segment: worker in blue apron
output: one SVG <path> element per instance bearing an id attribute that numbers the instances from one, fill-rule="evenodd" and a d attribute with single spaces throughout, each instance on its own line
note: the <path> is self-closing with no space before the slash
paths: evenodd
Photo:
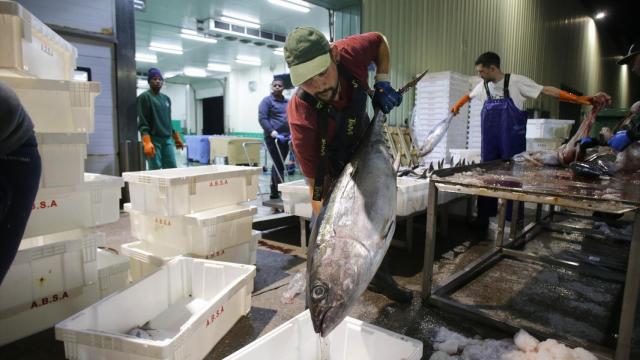
<path id="1" fill-rule="evenodd" d="M 480 55 L 475 63 L 477 73 L 483 80 L 468 94 L 464 96 L 452 107 L 451 112 L 458 114 L 461 108 L 465 103 L 474 98 L 485 100 L 481 113 L 481 158 L 482 162 L 501 159 L 508 160 L 514 155 L 526 151 L 526 127 L 527 115 L 523 108 L 526 99 L 536 99 L 541 93 L 565 101 L 583 105 L 591 105 L 596 103 L 606 105 L 611 103 L 611 97 L 604 93 L 598 93 L 593 96 L 578 96 L 551 86 L 543 86 L 524 76 L 515 74 L 504 74 L 500 68 L 500 57 L 492 52 L 487 52 Z M 487 230 L 490 218 L 497 214 L 497 198 L 478 197 L 478 215 L 472 227 L 479 230 Z M 512 205 L 509 200 L 506 215 L 507 220 L 511 221 Z M 518 219 L 523 220 L 523 205 L 520 204 Z"/>

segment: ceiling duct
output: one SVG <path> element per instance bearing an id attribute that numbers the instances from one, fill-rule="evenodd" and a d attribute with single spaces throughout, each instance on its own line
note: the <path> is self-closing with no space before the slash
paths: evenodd
<path id="1" fill-rule="evenodd" d="M 201 22 L 201 28 L 203 32 L 211 36 L 218 37 L 222 37 L 226 39 L 233 38 L 233 40 L 239 39 L 243 43 L 253 42 L 254 45 L 259 46 L 266 46 L 270 48 L 275 47 L 282 47 L 286 39 L 286 35 L 276 33 L 229 23 L 220 20 L 208 19 Z"/>

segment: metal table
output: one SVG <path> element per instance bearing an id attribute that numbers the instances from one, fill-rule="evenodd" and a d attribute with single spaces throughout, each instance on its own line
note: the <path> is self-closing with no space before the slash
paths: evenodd
<path id="1" fill-rule="evenodd" d="M 501 328 L 515 332 L 518 326 L 514 323 L 494 317 L 471 306 L 460 303 L 446 296 L 464 286 L 502 259 L 507 258 L 528 259 L 558 266 L 612 281 L 625 283 L 614 359 L 629 359 L 632 335 L 640 286 L 640 201 L 640 173 L 620 175 L 608 179 L 586 180 L 575 179 L 569 169 L 542 167 L 526 162 L 522 163 L 495 161 L 476 165 L 439 170 L 433 173 L 429 186 L 427 212 L 427 225 L 422 286 L 422 296 L 425 304 L 430 303 Z M 515 250 L 509 246 L 529 240 L 544 227 L 554 230 L 557 224 L 549 224 L 548 219 L 553 219 L 555 206 L 559 206 L 619 214 L 634 211 L 633 228 L 626 273 L 592 266 L 587 263 L 565 261 L 531 254 Z M 437 217 L 436 205 L 439 191 L 499 198 L 498 231 L 492 249 L 439 286 L 432 288 L 432 283 Z M 509 244 L 503 243 L 507 200 L 537 203 L 536 221 L 517 231 L 515 226 L 511 227 Z M 536 335 L 547 337 L 554 335 L 569 344 L 586 347 L 584 343 L 563 334 L 547 334 L 536 331 L 530 331 Z M 550 212 L 545 220 L 542 216 L 542 204 L 550 204 Z M 607 352 L 604 348 L 596 346 L 588 347 L 601 356 Z M 517 207 L 514 202 L 513 215 L 517 217 Z"/>

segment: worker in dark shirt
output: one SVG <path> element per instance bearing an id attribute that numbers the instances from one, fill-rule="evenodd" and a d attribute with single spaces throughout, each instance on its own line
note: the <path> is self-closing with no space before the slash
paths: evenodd
<path id="1" fill-rule="evenodd" d="M 278 78 L 274 78 L 271 84 L 271 94 L 263 99 L 259 106 L 259 122 L 264 131 L 264 140 L 270 155 L 274 163 L 271 170 L 271 188 L 270 199 L 279 199 L 278 184 L 282 182 L 284 177 L 284 168 L 283 159 L 287 158 L 289 151 L 290 132 L 287 117 L 287 110 L 288 100 L 283 96 L 284 84 L 282 79 Z"/>
<path id="2" fill-rule="evenodd" d="M 42 166 L 31 119 L 23 107 L 14 91 L 0 81 L 0 286 L 15 257 L 30 215 L 39 185 Z"/>

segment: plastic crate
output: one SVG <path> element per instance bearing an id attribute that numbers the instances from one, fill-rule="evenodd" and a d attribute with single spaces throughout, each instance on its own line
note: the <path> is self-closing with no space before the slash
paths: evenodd
<path id="1" fill-rule="evenodd" d="M 251 265 L 255 265 L 258 242 L 262 234 L 257 231 L 252 231 L 252 235 L 250 241 L 211 253 L 206 257 L 201 257 L 185 252 L 185 250 L 160 244 L 156 244 L 140 241 L 125 244 L 121 245 L 121 253 L 129 257 L 130 265 L 130 273 L 132 281 L 137 281 L 146 276 L 153 273 L 173 259 L 179 256 L 190 256 L 196 258 L 204 258 L 212 260 Z"/>
<path id="2" fill-rule="evenodd" d="M 128 182 L 132 209 L 134 210 L 166 216 L 178 216 L 225 206 L 256 199 L 258 188 L 258 175 L 262 173 L 262 168 L 224 165 L 210 165 L 204 166 L 123 173 L 124 180 Z"/>
<path id="3" fill-rule="evenodd" d="M 196 161 L 203 164 L 210 164 L 210 148 L 209 135 L 186 135 L 185 139 L 187 147 L 187 156 L 188 160 L 192 161 Z"/>
<path id="4" fill-rule="evenodd" d="M 36 133 L 38 148 L 42 161 L 42 173 L 40 183 L 41 188 L 68 186 L 78 185 L 84 182 L 84 177 L 85 161 L 87 154 L 88 135 L 80 133 Z"/>
<path id="5" fill-rule="evenodd" d="M 66 133 L 71 132 L 90 133 L 94 131 L 94 120 L 95 98 L 100 92 L 100 84 L 96 82 L 68 81 L 22 78 L 0 77 L 0 82 L 4 82 L 15 91 L 23 106 L 33 121 L 36 132 Z"/>
<path id="6" fill-rule="evenodd" d="M 569 138 L 574 121 L 575 120 L 542 119 L 527 119 L 526 138 L 536 139 L 537 138 L 560 139 Z"/>
<path id="7" fill-rule="evenodd" d="M 236 205 L 228 206 L 182 216 L 168 217 L 144 213 L 139 211 L 132 210 L 130 204 L 124 204 L 125 211 L 130 213 L 132 235 L 139 240 L 168 246 L 179 249 L 186 253 L 204 257 L 221 250 L 250 241 L 251 236 L 252 218 L 258 209 L 254 206 L 244 205 Z"/>
<path id="8" fill-rule="evenodd" d="M 125 288 L 128 284 L 129 270 L 130 266 L 128 257 L 116 254 L 112 251 L 101 249 L 97 249 L 97 264 L 100 299 L 102 299 L 111 294 Z"/>
<path id="9" fill-rule="evenodd" d="M 44 24 L 18 3 L 11 1 L 0 1 L 0 42 L 2 49 L 0 53 L 0 68 L 5 72 L 11 73 L 17 76 L 31 76 L 45 79 L 72 80 L 76 65 L 77 51 L 74 47 Z"/>
<path id="10" fill-rule="evenodd" d="M 227 164 L 260 164 L 260 151 L 262 147 L 261 139 L 253 138 L 246 138 L 231 136 L 209 136 L 210 148 L 210 161 L 214 161 L 215 158 L 226 158 Z M 252 144 L 246 146 L 246 154 L 242 144 L 248 142 Z M 248 153 L 249 158 L 246 157 Z"/>
<path id="11" fill-rule="evenodd" d="M 99 297 L 98 284 L 94 283 L 91 285 L 75 289 L 75 291 L 63 293 L 55 297 L 51 297 L 40 299 L 32 308 L 22 311 L 16 312 L 6 317 L 0 318 L 0 328 L 3 329 L 0 333 L 0 346 L 4 345 L 37 333 L 52 327 L 57 323 L 98 301 Z"/>
<path id="12" fill-rule="evenodd" d="M 27 225 L 24 236 L 30 237 L 106 224 L 116 222 L 119 218 L 119 202 L 121 195 L 121 189 L 124 184 L 122 178 L 118 177 L 96 174 L 84 173 L 84 183 L 74 186 L 50 188 L 41 188 L 37 193 Z"/>
<path id="13" fill-rule="evenodd" d="M 423 352 L 423 346 L 422 342 L 361 321 L 347 316 L 327 337 L 330 344 L 330 356 L 321 357 L 334 360 L 417 360 L 422 358 Z M 314 332 L 309 311 L 307 310 L 231 355 L 224 360 L 278 360 L 282 359 L 295 360 L 320 359 L 320 337 Z"/>
<path id="14" fill-rule="evenodd" d="M 535 151 L 556 150 L 562 145 L 563 139 L 552 139 L 538 138 L 534 139 L 526 138 L 526 151 Z"/>
<path id="15" fill-rule="evenodd" d="M 304 179 L 283 183 L 278 184 L 278 189 L 281 193 L 285 213 L 309 219 L 312 213 L 311 202 L 311 197 L 309 193 L 309 188 Z"/>
<path id="16" fill-rule="evenodd" d="M 28 310 L 39 304 L 62 298 L 65 293 L 72 293 L 78 289 L 97 282 L 97 260 L 96 256 L 97 242 L 105 235 L 101 233 L 92 233 L 78 228 L 77 230 L 23 239 L 15 258 L 0 288 L 0 318 L 4 318 L 16 313 Z"/>
<path id="17" fill-rule="evenodd" d="M 127 288 L 104 299 L 56 325 L 55 332 L 57 340 L 64 341 L 66 358 L 79 360 L 112 359 L 203 359 L 241 316 L 246 315 L 250 310 L 255 266 L 232 264 L 214 261 L 180 257 L 170 262 L 160 270 Z M 152 339 L 145 339 L 126 334 L 132 329 L 145 325 L 156 330 L 150 333 Z"/>

